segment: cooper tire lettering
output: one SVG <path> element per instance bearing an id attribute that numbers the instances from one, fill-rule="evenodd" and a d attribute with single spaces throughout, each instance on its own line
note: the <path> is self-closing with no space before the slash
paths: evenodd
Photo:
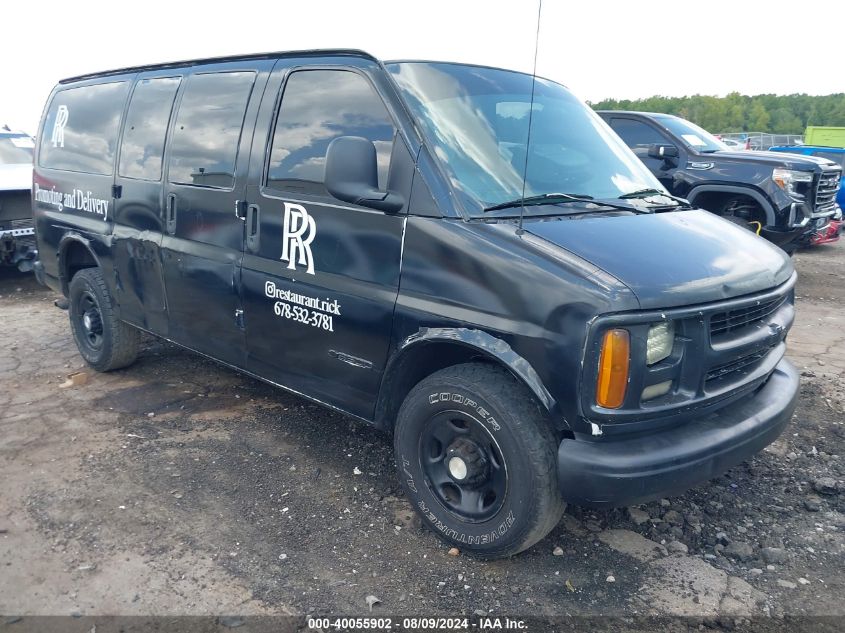
<path id="1" fill-rule="evenodd" d="M 432 374 L 412 389 L 401 406 L 394 431 L 394 440 L 400 477 L 407 496 L 424 523 L 443 540 L 484 558 L 497 558 L 518 553 L 538 541 L 556 525 L 565 506 L 557 489 L 556 456 L 557 441 L 532 392 L 504 369 L 473 363 L 450 367 Z"/>

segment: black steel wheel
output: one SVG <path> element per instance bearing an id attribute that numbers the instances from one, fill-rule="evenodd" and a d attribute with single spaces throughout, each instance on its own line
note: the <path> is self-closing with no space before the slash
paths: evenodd
<path id="1" fill-rule="evenodd" d="M 98 371 L 109 371 L 130 365 L 137 356 L 139 344 L 139 330 L 118 319 L 115 313 L 113 301 L 101 272 L 98 268 L 89 268 L 78 271 L 69 284 L 68 311 L 71 327 L 78 350 L 88 364 Z"/>
<path id="2" fill-rule="evenodd" d="M 77 309 L 75 312 L 80 322 L 80 326 L 83 333 L 81 340 L 92 352 L 96 352 L 102 349 L 103 343 L 103 326 L 100 308 L 95 296 L 90 292 L 86 290 L 79 295 Z"/>
<path id="3" fill-rule="evenodd" d="M 394 432 L 394 442 L 398 469 L 406 494 L 423 520 L 438 536 L 449 544 L 484 558 L 498 558 L 516 554 L 545 537 L 557 523 L 565 507 L 557 487 L 556 466 L 557 438 L 533 394 L 505 370 L 491 365 L 473 363 L 451 367 L 434 373 L 412 389 L 401 407 Z"/>
<path id="4" fill-rule="evenodd" d="M 427 484 L 445 507 L 463 520 L 477 522 L 490 518 L 500 509 L 508 491 L 508 477 L 503 457 L 494 437 L 476 417 L 459 410 L 450 410 L 434 416 L 421 434 L 419 453 Z"/>

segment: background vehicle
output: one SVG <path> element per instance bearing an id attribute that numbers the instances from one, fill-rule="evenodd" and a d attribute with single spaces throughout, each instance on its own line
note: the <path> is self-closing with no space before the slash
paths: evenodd
<path id="1" fill-rule="evenodd" d="M 814 145 L 801 145 L 799 146 L 777 146 L 770 149 L 774 152 L 781 152 L 799 155 L 812 156 L 829 160 L 843 169 L 845 174 L 845 147 L 829 147 Z M 842 211 L 845 207 L 845 178 L 841 178 L 839 190 L 836 199 L 839 209 L 831 219 L 830 223 L 815 232 L 810 239 L 810 244 L 819 244 L 831 242 L 838 240 L 845 225 L 842 216 Z M 815 128 L 819 129 L 832 129 L 830 128 Z M 832 128 L 836 129 L 845 129 L 845 128 Z"/>
<path id="2" fill-rule="evenodd" d="M 789 252 L 810 242 L 813 235 L 826 227 L 837 210 L 835 199 L 840 185 L 841 167 L 810 157 L 789 156 L 771 152 L 732 152 L 726 145 L 704 130 L 688 121 L 672 115 L 656 113 L 616 111 L 598 112 L 672 194 L 686 198 L 692 203 L 754 231 Z"/>
<path id="3" fill-rule="evenodd" d="M 764 132 L 740 132 L 718 133 L 716 137 L 727 144 L 730 141 L 741 143 L 744 149 L 759 151 L 768 151 L 772 146 L 779 145 L 795 145 L 803 143 L 803 135 L 765 133 Z"/>
<path id="4" fill-rule="evenodd" d="M 736 140 L 732 139 L 728 139 L 722 138 L 721 141 L 725 144 L 727 148 L 733 151 L 744 151 L 749 148 L 746 143 Z"/>
<path id="5" fill-rule="evenodd" d="M 34 144 L 32 137 L 23 133 L 14 132 L 5 126 L 0 131 L 0 265 L 15 265 L 22 271 L 31 270 L 33 260 L 35 256 L 35 240 L 32 219 L 31 199 L 32 163 Z"/>
<path id="6" fill-rule="evenodd" d="M 409 500 L 428 526 L 445 541 L 488 558 L 512 555 L 539 541 L 555 526 L 567 501 L 602 507 L 652 499 L 713 476 L 771 443 L 792 417 L 798 390 L 798 374 L 784 357 L 786 336 L 794 320 L 794 269 L 786 254 L 738 227 L 672 197 L 597 115 L 559 84 L 518 72 L 458 64 L 406 61 L 382 63 L 361 51 L 315 51 L 234 57 L 125 69 L 65 80 L 53 89 L 40 127 L 33 180 L 33 200 L 39 248 L 38 278 L 68 296 L 71 331 L 83 358 L 100 372 L 128 366 L 137 357 L 140 328 L 393 433 L 396 467 Z"/>
<path id="7" fill-rule="evenodd" d="M 808 126 L 805 131 L 804 143 L 808 145 L 828 147 L 845 148 L 845 127 L 815 126 Z"/>

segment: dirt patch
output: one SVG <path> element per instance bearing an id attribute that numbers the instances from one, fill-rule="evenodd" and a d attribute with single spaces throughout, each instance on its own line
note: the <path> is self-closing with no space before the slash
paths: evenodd
<path id="1" fill-rule="evenodd" d="M 366 595 L 380 598 L 372 613 L 575 615 L 629 615 L 684 613 L 703 616 L 747 614 L 845 614 L 842 602 L 845 559 L 843 474 L 845 346 L 835 343 L 845 330 L 845 285 L 840 282 L 845 248 L 835 244 L 799 254 L 798 320 L 790 338 L 790 354 L 804 374 L 796 418 L 783 437 L 753 460 L 686 494 L 635 508 L 598 512 L 572 507 L 548 539 L 513 559 L 488 563 L 446 553 L 448 548 L 420 524 L 400 490 L 393 463 L 390 437 L 163 342 L 149 339 L 137 364 L 109 375 L 91 374 L 85 384 L 59 389 L 69 373 L 86 370 L 74 348 L 64 313 L 51 306 L 54 296 L 27 277 L 4 272 L 0 278 L 4 355 L 0 362 L 0 473 L 0 613 L 111 613 L 369 613 Z M 648 557 L 619 543 L 645 542 Z"/>

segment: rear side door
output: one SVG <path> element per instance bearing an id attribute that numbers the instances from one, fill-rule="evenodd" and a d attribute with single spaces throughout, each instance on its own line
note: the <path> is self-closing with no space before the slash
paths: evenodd
<path id="1" fill-rule="evenodd" d="M 245 196 L 246 176 L 255 117 L 272 62 L 259 60 L 199 67 L 183 80 L 168 151 L 166 184 L 164 190 L 165 235 L 162 242 L 162 261 L 168 309 L 170 337 L 181 344 L 235 366 L 243 367 L 245 359 L 245 339 L 240 302 L 240 266 L 243 248 L 243 223 L 235 210 Z"/>
<path id="2" fill-rule="evenodd" d="M 113 191 L 116 159 L 121 122 L 134 76 L 124 75 L 59 86 L 54 93 L 42 123 L 33 178 L 33 213 L 39 248 L 43 254 L 58 252 L 60 241 L 70 229 L 87 242 L 103 270 L 110 291 L 114 291 L 111 253 L 109 242 L 114 223 L 114 202 Z M 41 257 L 46 273 L 56 279 L 60 276 L 60 257 Z"/>
<path id="3" fill-rule="evenodd" d="M 680 153 L 684 150 L 655 126 L 643 120 L 624 117 L 612 117 L 608 121 L 612 128 L 632 150 L 637 156 L 662 183 L 670 193 L 677 194 L 675 190 L 674 174 L 677 168 L 673 163 L 660 159 L 653 158 L 648 155 L 649 147 L 653 144 L 668 144 L 677 146 Z"/>
<path id="4" fill-rule="evenodd" d="M 359 136 L 371 140 L 377 148 L 380 188 L 400 192 L 407 201 L 413 170 L 411 158 L 382 99 L 367 74 L 367 65 L 378 71 L 374 62 L 346 59 L 342 65 L 297 66 L 295 60 L 282 60 L 264 100 L 254 147 L 248 192 L 249 207 L 246 222 L 247 245 L 242 272 L 250 371 L 356 415 L 370 418 L 386 360 L 399 284 L 405 211 L 391 214 L 340 201 L 329 194 L 322 183 L 326 151 L 332 140 L 340 136 Z"/>
<path id="5" fill-rule="evenodd" d="M 162 187 L 165 142 L 182 76 L 172 71 L 147 72 L 139 76 L 134 86 L 123 125 L 115 187 L 113 246 L 116 291 L 122 319 L 163 336 L 169 335 L 160 251 L 164 230 L 164 193 Z"/>

